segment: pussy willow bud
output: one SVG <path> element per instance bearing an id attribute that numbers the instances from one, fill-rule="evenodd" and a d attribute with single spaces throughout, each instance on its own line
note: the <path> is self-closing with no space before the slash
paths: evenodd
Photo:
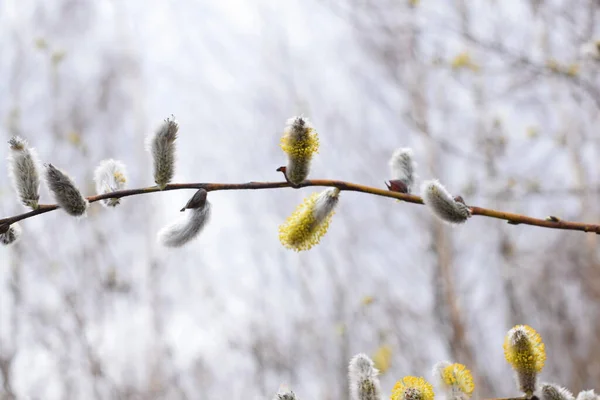
<path id="1" fill-rule="evenodd" d="M 122 162 L 111 159 L 103 160 L 95 170 L 94 175 L 94 180 L 96 184 L 96 190 L 97 194 L 103 194 L 125 189 L 127 180 L 126 173 L 126 167 Z M 109 198 L 101 201 L 105 207 L 114 207 L 121 203 L 119 198 Z"/>
<path id="2" fill-rule="evenodd" d="M 574 396 L 570 391 L 565 388 L 555 384 L 549 383 L 542 383 L 537 393 L 538 397 L 542 400 L 575 400 Z"/>
<path id="3" fill-rule="evenodd" d="M 187 215 L 171 225 L 165 227 L 159 231 L 158 236 L 159 242 L 168 247 L 180 247 L 186 244 L 196 237 L 197 237 L 207 223 L 210 217 L 210 212 L 211 206 L 207 199 L 207 191 L 200 188 L 180 211 L 190 210 Z"/>
<path id="4" fill-rule="evenodd" d="M 33 209 L 38 209 L 40 184 L 39 169 L 40 163 L 37 153 L 34 149 L 29 147 L 27 142 L 23 139 L 15 136 L 9 140 L 10 149 L 9 158 L 9 173 L 14 187 L 18 194 L 22 204 Z"/>
<path id="5" fill-rule="evenodd" d="M 299 400 L 295 393 L 288 388 L 287 385 L 281 385 L 278 392 L 273 399 L 274 400 Z"/>
<path id="6" fill-rule="evenodd" d="M 303 201 L 286 221 L 286 222 L 279 227 L 279 237 L 282 244 L 286 247 L 296 251 L 307 250 L 318 243 L 322 237 L 327 231 L 336 206 L 338 205 L 340 189 L 335 188 L 330 188 L 318 193 L 314 193 Z"/>
<path id="7" fill-rule="evenodd" d="M 381 400 L 381 395 L 380 383 L 377 376 L 379 371 L 374 366 L 373 362 L 366 354 L 358 354 L 352 358 L 349 364 L 348 372 L 350 388 L 351 400 Z"/>
<path id="8" fill-rule="evenodd" d="M 391 186 L 394 187 L 394 185 L 405 188 L 405 191 L 399 190 L 394 191 L 400 191 L 406 193 L 411 193 L 412 191 L 415 180 L 415 176 L 416 164 L 413 159 L 413 151 L 409 148 L 398 148 L 393 154 L 389 162 L 392 180 Z"/>
<path id="9" fill-rule="evenodd" d="M 153 135 L 148 138 L 147 145 L 147 149 L 151 154 L 153 159 L 154 173 L 154 181 L 162 191 L 173 178 L 175 170 L 175 142 L 179 127 L 173 116 L 164 121 Z"/>
<path id="10" fill-rule="evenodd" d="M 455 224 L 464 223 L 471 215 L 470 209 L 463 202 L 455 200 L 451 194 L 436 180 L 430 180 L 424 182 L 421 187 L 421 195 L 426 206 L 434 215 L 446 223 Z"/>
<path id="11" fill-rule="evenodd" d="M 4 225 L 0 225 L 0 242 L 4 245 L 9 245 L 14 243 L 20 238 L 22 231 L 21 227 L 16 223 L 14 223 L 7 227 Z"/>
<path id="12" fill-rule="evenodd" d="M 576 400 L 600 400 L 600 396 L 595 393 L 594 390 L 589 390 L 585 391 L 581 391 L 577 396 Z"/>
<path id="13" fill-rule="evenodd" d="M 532 396 L 536 388 L 537 378 L 538 373 L 542 371 L 546 358 L 545 347 L 539 334 L 532 328 L 526 325 L 517 325 L 507 333 L 504 343 L 504 351 L 506 359 L 516 372 L 517 380 L 520 390 L 524 392 L 528 398 Z"/>
<path id="14" fill-rule="evenodd" d="M 454 364 L 444 361 L 436 364 L 433 369 L 433 374 L 438 383 L 443 389 L 446 395 L 446 400 L 466 400 L 471 397 L 474 390 L 474 385 L 471 373 L 464 365 L 456 363 Z"/>
<path id="15" fill-rule="evenodd" d="M 83 196 L 71 178 L 64 172 L 58 169 L 51 164 L 46 164 L 46 180 L 48 187 L 53 194 L 58 205 L 68 214 L 74 216 L 83 216 L 87 209 L 89 203 Z"/>
<path id="16" fill-rule="evenodd" d="M 285 171 L 287 179 L 294 184 L 298 184 L 305 180 L 309 174 L 312 155 L 318 151 L 319 143 L 317 133 L 306 118 L 300 116 L 294 117 L 288 120 L 280 145 L 282 149 L 288 156 L 288 164 Z"/>
<path id="17" fill-rule="evenodd" d="M 421 377 L 407 376 L 396 383 L 392 391 L 391 400 L 434 400 L 434 392 L 431 384 Z"/>

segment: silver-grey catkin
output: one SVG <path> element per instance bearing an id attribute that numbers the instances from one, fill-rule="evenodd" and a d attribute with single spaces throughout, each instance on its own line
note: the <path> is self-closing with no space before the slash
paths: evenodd
<path id="1" fill-rule="evenodd" d="M 414 185 L 415 179 L 416 164 L 413 158 L 413 150 L 409 148 L 400 148 L 395 150 L 389 162 L 392 179 L 401 181 L 407 186 L 407 193 L 411 193 Z"/>
<path id="2" fill-rule="evenodd" d="M 549 383 L 542 383 L 540 386 L 538 396 L 542 400 L 575 400 L 574 396 L 570 391 L 565 388 L 555 384 Z"/>
<path id="3" fill-rule="evenodd" d="M 18 194 L 22 204 L 33 209 L 37 209 L 39 204 L 39 194 L 40 182 L 39 169 L 40 163 L 37 153 L 34 149 L 29 147 L 27 141 L 19 137 L 15 136 L 9 140 L 10 150 L 9 159 L 9 173 L 14 187 Z"/>
<path id="4" fill-rule="evenodd" d="M 173 179 L 175 171 L 175 141 L 177 137 L 179 127 L 173 116 L 169 118 L 165 119 L 155 133 L 148 138 L 147 147 L 153 158 L 154 176 L 155 183 L 161 190 L 165 188 L 168 183 Z"/>
<path id="5" fill-rule="evenodd" d="M 180 247 L 186 244 L 196 237 L 197 237 L 207 223 L 210 217 L 211 205 L 206 199 L 206 192 L 201 188 L 181 211 L 186 211 L 187 215 L 174 223 L 163 228 L 158 233 L 158 241 L 165 246 L 170 247 Z M 194 201 L 199 198 L 201 201 Z M 191 208 L 187 206 L 191 204 Z"/>
<path id="6" fill-rule="evenodd" d="M 126 167 L 122 162 L 112 159 L 106 159 L 108 160 L 103 160 L 95 170 L 94 175 L 94 180 L 96 184 L 96 190 L 97 194 L 105 194 L 125 189 L 127 180 Z M 100 202 L 106 207 L 116 207 L 120 202 L 120 198 L 110 198 L 108 199 L 104 199 Z"/>
<path id="7" fill-rule="evenodd" d="M 464 223 L 471 215 L 471 211 L 466 205 L 461 202 L 455 201 L 448 191 L 443 187 L 439 181 L 435 180 L 424 181 L 421 187 L 421 195 L 426 206 L 434 215 L 446 223 L 455 224 Z"/>
<path id="8" fill-rule="evenodd" d="M 4 245 L 9 245 L 14 243 L 20 238 L 22 231 L 21 227 L 16 223 L 12 223 L 4 233 L 0 233 L 0 242 Z"/>
<path id="9" fill-rule="evenodd" d="M 373 362 L 366 354 L 358 354 L 352 358 L 349 364 L 348 372 L 350 388 L 351 400 L 381 400 L 381 391 L 378 376 L 378 371 L 374 366 Z"/>
<path id="10" fill-rule="evenodd" d="M 51 164 L 46 164 L 46 180 L 48 187 L 53 194 L 58 205 L 68 214 L 74 216 L 83 216 L 86 212 L 89 203 L 84 197 L 76 186 L 74 181 L 64 172 L 58 169 Z"/>

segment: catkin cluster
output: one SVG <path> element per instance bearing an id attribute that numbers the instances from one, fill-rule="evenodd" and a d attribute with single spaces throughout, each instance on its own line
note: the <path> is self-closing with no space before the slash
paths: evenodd
<path id="1" fill-rule="evenodd" d="M 592 390 L 581 391 L 576 398 L 569 390 L 552 383 L 537 384 L 537 376 L 542 370 L 546 357 L 545 348 L 540 336 L 533 328 L 525 325 L 519 325 L 508 331 L 504 344 L 505 358 L 516 372 L 518 388 L 524 393 L 527 400 L 536 397 L 540 400 L 600 400 L 599 396 Z M 397 381 L 391 391 L 390 400 L 435 400 L 436 390 L 447 400 L 468 400 L 472 398 L 475 388 L 475 381 L 471 373 L 464 364 L 441 361 L 434 365 L 432 373 L 434 385 L 421 376 L 406 376 Z M 379 372 L 371 359 L 365 354 L 359 354 L 351 359 L 348 368 L 348 375 L 351 400 L 383 400 L 385 396 L 382 393 L 378 376 Z M 290 399 L 297 399 L 289 389 L 285 393 L 292 393 Z M 279 394 L 273 400 L 283 399 Z"/>

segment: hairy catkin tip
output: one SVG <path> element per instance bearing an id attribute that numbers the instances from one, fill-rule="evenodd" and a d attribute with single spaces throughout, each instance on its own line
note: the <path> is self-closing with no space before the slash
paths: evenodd
<path id="1" fill-rule="evenodd" d="M 202 192 L 205 189 L 200 189 L 188 203 L 194 201 L 193 207 L 184 207 L 184 210 L 189 210 L 184 217 L 160 230 L 158 234 L 158 241 L 166 247 L 180 247 L 186 244 L 199 235 L 209 220 L 210 216 L 211 206 Z"/>
<path id="2" fill-rule="evenodd" d="M 392 391 L 391 400 L 434 400 L 434 393 L 432 385 L 422 377 L 406 376 L 396 383 Z"/>
<path id="3" fill-rule="evenodd" d="M 414 185 L 415 179 L 416 164 L 413 158 L 413 150 L 409 148 L 400 148 L 395 150 L 389 162 L 392 180 L 402 182 L 406 188 L 406 193 L 411 193 Z"/>
<path id="4" fill-rule="evenodd" d="M 348 371 L 350 390 L 352 400 L 379 400 L 381 397 L 380 383 L 378 377 L 378 371 L 374 366 L 373 362 L 366 354 L 358 354 L 352 358 L 349 364 Z"/>
<path id="5" fill-rule="evenodd" d="M 574 396 L 570 391 L 565 388 L 555 384 L 549 383 L 542 383 L 540 386 L 538 396 L 542 400 L 575 400 Z"/>
<path id="6" fill-rule="evenodd" d="M 446 361 L 435 364 L 433 370 L 433 374 L 441 387 L 443 388 L 448 400 L 466 400 L 470 398 L 474 390 L 475 386 L 471 372 L 462 364 L 456 363 L 453 364 Z"/>
<path id="7" fill-rule="evenodd" d="M 96 193 L 100 195 L 125 189 L 127 181 L 126 167 L 122 162 L 112 159 L 102 160 L 95 170 L 94 175 L 94 180 L 96 184 Z M 106 207 L 116 207 L 120 202 L 120 198 L 110 198 L 108 199 L 104 199 L 100 202 Z"/>
<path id="8" fill-rule="evenodd" d="M 318 152 L 319 142 L 317 133 L 306 118 L 301 116 L 291 118 L 287 121 L 283 136 L 282 136 L 280 145 L 282 149 L 288 156 L 288 162 L 285 173 L 288 180 L 295 184 L 299 184 L 307 178 L 310 171 L 310 164 L 314 153 Z"/>
<path id="9" fill-rule="evenodd" d="M 14 243 L 19 240 L 22 232 L 21 227 L 17 223 L 13 223 L 5 230 L 0 227 L 0 241 L 4 245 L 9 245 Z"/>
<path id="10" fill-rule="evenodd" d="M 39 168 L 40 162 L 36 151 L 28 146 L 27 141 L 19 137 L 15 136 L 8 141 L 11 151 L 8 158 L 9 164 L 9 172 L 13 186 L 18 194 L 20 202 L 24 205 L 33 209 L 39 208 L 39 191 L 40 185 Z"/>
<path id="11" fill-rule="evenodd" d="M 173 178 L 175 170 L 175 141 L 177 138 L 179 127 L 173 115 L 164 121 L 156 131 L 148 140 L 147 147 L 153 158 L 154 178 L 156 184 L 162 191 Z"/>
<path id="12" fill-rule="evenodd" d="M 451 224 L 457 224 L 464 223 L 471 215 L 471 209 L 460 201 L 456 201 L 444 187 L 436 180 L 430 180 L 424 182 L 421 187 L 421 194 L 424 203 L 431 213 L 444 222 Z"/>
<path id="13" fill-rule="evenodd" d="M 58 205 L 68 214 L 74 216 L 81 216 L 85 215 L 89 203 L 84 197 L 76 186 L 74 181 L 64 172 L 58 169 L 51 164 L 46 164 L 46 180 L 48 187 L 53 194 Z"/>
<path id="14" fill-rule="evenodd" d="M 279 238 L 281 242 L 285 247 L 297 251 L 308 250 L 318 243 L 327 231 L 336 207 L 339 201 L 339 196 L 340 190 L 336 188 L 330 188 L 318 193 L 314 193 L 304 200 L 279 228 Z"/>

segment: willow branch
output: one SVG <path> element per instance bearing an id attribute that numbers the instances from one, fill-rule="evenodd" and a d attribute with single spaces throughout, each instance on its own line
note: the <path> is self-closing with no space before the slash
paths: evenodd
<path id="1" fill-rule="evenodd" d="M 169 184 L 162 191 L 189 189 L 204 189 L 208 191 L 241 190 L 255 190 L 312 187 L 336 187 L 342 191 L 358 192 L 400 200 L 409 203 L 423 205 L 423 201 L 421 197 L 415 195 L 395 192 L 389 190 L 338 180 L 314 179 L 305 181 L 298 185 L 294 185 L 286 181 L 274 182 L 220 183 L 191 183 Z M 555 217 L 544 219 L 535 218 L 524 215 L 474 206 L 470 206 L 473 216 L 483 216 L 503 220 L 513 225 L 529 225 L 553 229 L 572 230 L 600 234 L 600 224 L 593 224 L 565 221 Z M 126 197 L 152 193 L 162 192 L 157 186 L 143 188 L 117 191 L 100 195 L 87 197 L 88 202 L 93 203 L 105 199 Z M 54 204 L 40 205 L 38 209 L 8 218 L 0 219 L 0 232 L 2 227 L 7 228 L 10 224 L 58 209 L 58 205 Z"/>

